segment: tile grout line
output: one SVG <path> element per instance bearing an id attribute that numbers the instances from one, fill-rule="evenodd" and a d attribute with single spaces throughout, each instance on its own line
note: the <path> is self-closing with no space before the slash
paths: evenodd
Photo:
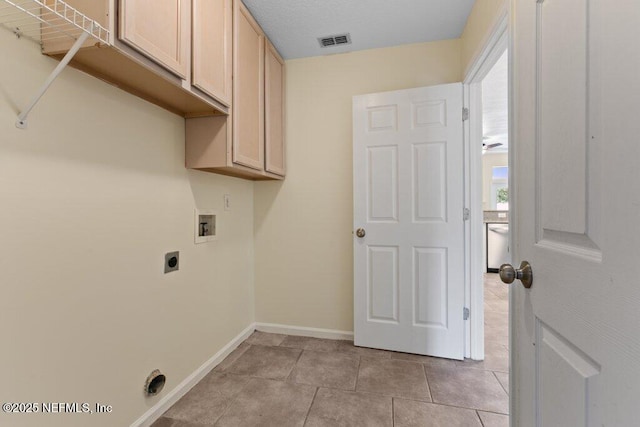
<path id="1" fill-rule="evenodd" d="M 505 413 L 497 412 L 494 410 L 476 409 L 478 411 L 489 413 L 496 415 L 501 415 L 505 416 L 510 417 L 510 414 Z"/>
<path id="2" fill-rule="evenodd" d="M 221 419 L 225 416 L 229 409 L 234 404 L 238 397 L 245 388 L 248 388 L 249 384 L 252 380 L 252 377 L 245 376 L 247 377 L 245 378 L 250 378 L 249 379 L 243 387 L 235 393 L 235 394 L 229 401 L 227 405 L 220 415 L 215 421 L 213 424 L 213 426 L 217 425 Z M 236 375 L 241 377 L 243 377 L 240 375 Z"/>
<path id="3" fill-rule="evenodd" d="M 310 414 L 310 412 L 314 402 L 315 402 L 315 397 L 316 399 L 320 387 L 316 387 L 313 398 L 312 397 L 311 403 L 308 410 L 307 411 L 303 425 L 303 427 L 307 424 L 308 418 Z"/>
<path id="4" fill-rule="evenodd" d="M 497 378 L 496 371 L 492 371 L 493 374 L 496 379 L 501 386 L 504 391 L 506 392 L 509 397 L 510 398 L 508 390 L 506 389 L 498 377 Z"/>
<path id="5" fill-rule="evenodd" d="M 247 343 L 246 340 L 241 343 L 215 367 L 213 368 L 211 372 L 228 373 L 229 369 L 248 351 L 249 351 L 252 345 Z M 236 356 L 230 364 L 226 367 L 218 369 L 219 366 L 228 359 L 231 354 L 239 349 L 240 345 L 245 344 L 246 343 L 246 347 L 240 354 Z"/>
<path id="6" fill-rule="evenodd" d="M 479 420 L 482 427 L 486 427 L 484 425 L 484 423 L 481 417 L 480 418 L 479 410 L 475 410 L 475 412 Z"/>
<path id="7" fill-rule="evenodd" d="M 425 379 L 429 393 L 429 396 L 432 403 L 436 403 L 434 401 L 432 392 L 431 387 L 429 384 L 428 378 L 427 369 L 425 364 L 423 364 L 423 372 L 425 376 Z"/>
<path id="8" fill-rule="evenodd" d="M 391 398 L 392 404 L 392 427 L 395 427 L 395 397 L 393 397 Z"/>
<path id="9" fill-rule="evenodd" d="M 325 387 L 321 387 L 329 389 L 349 392 L 363 394 L 367 394 L 374 395 L 380 397 L 393 398 L 412 401 L 422 403 L 434 403 L 427 400 L 422 400 L 418 398 L 402 396 L 398 396 L 394 394 L 386 394 L 381 392 L 371 391 L 356 391 L 341 389 Z M 441 405 L 446 406 L 456 407 L 457 406 L 451 405 Z M 459 407 L 465 409 L 476 409 L 474 408 L 469 408 Z"/>
<path id="10" fill-rule="evenodd" d="M 424 403 L 431 404 L 439 406 L 475 411 L 480 411 L 494 414 L 499 415 L 503 415 L 510 416 L 509 414 L 498 412 L 494 410 L 484 409 L 480 409 L 473 407 L 462 406 L 445 403 L 437 402 L 430 402 L 409 397 L 404 397 L 392 396 L 374 392 L 359 392 L 364 393 L 374 394 L 379 396 L 390 397 L 397 399 L 405 400 L 420 403 Z"/>
<path id="11" fill-rule="evenodd" d="M 291 382 L 295 382 L 296 381 L 292 381 L 291 378 L 294 372 L 295 371 L 300 359 L 301 358 L 304 351 L 304 349 L 299 349 L 301 350 L 297 358 L 295 363 L 293 365 L 290 372 L 288 374 L 283 380 L 283 382 L 288 382 L 288 380 L 291 380 Z"/>
<path id="12" fill-rule="evenodd" d="M 362 359 L 362 356 L 358 355 L 358 367 L 356 373 L 356 379 L 354 387 L 354 392 L 357 391 L 357 387 L 359 378 L 360 371 Z"/>

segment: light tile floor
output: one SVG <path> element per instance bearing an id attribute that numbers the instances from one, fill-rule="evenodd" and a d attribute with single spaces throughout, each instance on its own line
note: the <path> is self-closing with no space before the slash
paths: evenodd
<path id="1" fill-rule="evenodd" d="M 454 427 L 508 427 L 508 312 L 507 289 L 495 274 L 486 274 L 485 282 L 485 360 L 480 362 L 467 360 L 463 362 L 380 350 L 354 347 L 351 342 L 320 339 L 255 332 L 157 421 L 152 427 L 258 426 L 273 427 L 299 426 L 314 427 L 354 426 L 371 427 Z"/>

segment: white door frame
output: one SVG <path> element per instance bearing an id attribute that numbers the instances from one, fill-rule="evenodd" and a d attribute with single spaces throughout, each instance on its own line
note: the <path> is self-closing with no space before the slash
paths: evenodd
<path id="1" fill-rule="evenodd" d="M 465 205 L 469 207 L 470 213 L 469 221 L 465 222 L 465 257 L 466 261 L 465 284 L 465 306 L 470 308 L 470 318 L 466 325 L 466 342 L 465 357 L 477 360 L 484 360 L 484 290 L 483 286 L 484 258 L 482 230 L 483 224 L 483 217 L 477 213 L 482 211 L 482 115 L 477 113 L 482 111 L 481 92 L 481 83 L 509 45 L 509 9 L 506 1 L 504 6 L 499 12 L 489 32 L 481 45 L 481 49 L 466 70 L 463 82 L 464 100 L 464 107 L 470 111 L 469 120 L 464 121 L 465 161 Z M 509 58 L 509 77 L 511 81 L 511 58 Z M 510 146 L 508 163 L 512 164 Z M 509 216 L 513 218 L 513 211 Z M 510 240 L 510 247 L 514 247 Z M 511 177 L 511 167 L 509 173 Z"/>

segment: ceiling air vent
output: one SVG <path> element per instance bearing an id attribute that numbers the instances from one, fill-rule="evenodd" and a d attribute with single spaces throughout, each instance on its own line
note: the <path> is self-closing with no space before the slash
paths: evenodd
<path id="1" fill-rule="evenodd" d="M 350 33 L 345 33 L 347 34 L 342 34 L 338 35 L 323 37 L 318 38 L 319 43 L 321 48 L 336 46 L 347 44 L 351 44 Z"/>

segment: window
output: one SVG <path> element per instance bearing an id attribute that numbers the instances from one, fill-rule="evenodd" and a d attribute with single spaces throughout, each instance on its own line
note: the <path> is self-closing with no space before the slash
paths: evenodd
<path id="1" fill-rule="evenodd" d="M 491 196 L 491 208 L 497 210 L 509 210 L 508 183 L 508 166 L 499 166 L 497 167 L 493 167 L 492 175 Z"/>

